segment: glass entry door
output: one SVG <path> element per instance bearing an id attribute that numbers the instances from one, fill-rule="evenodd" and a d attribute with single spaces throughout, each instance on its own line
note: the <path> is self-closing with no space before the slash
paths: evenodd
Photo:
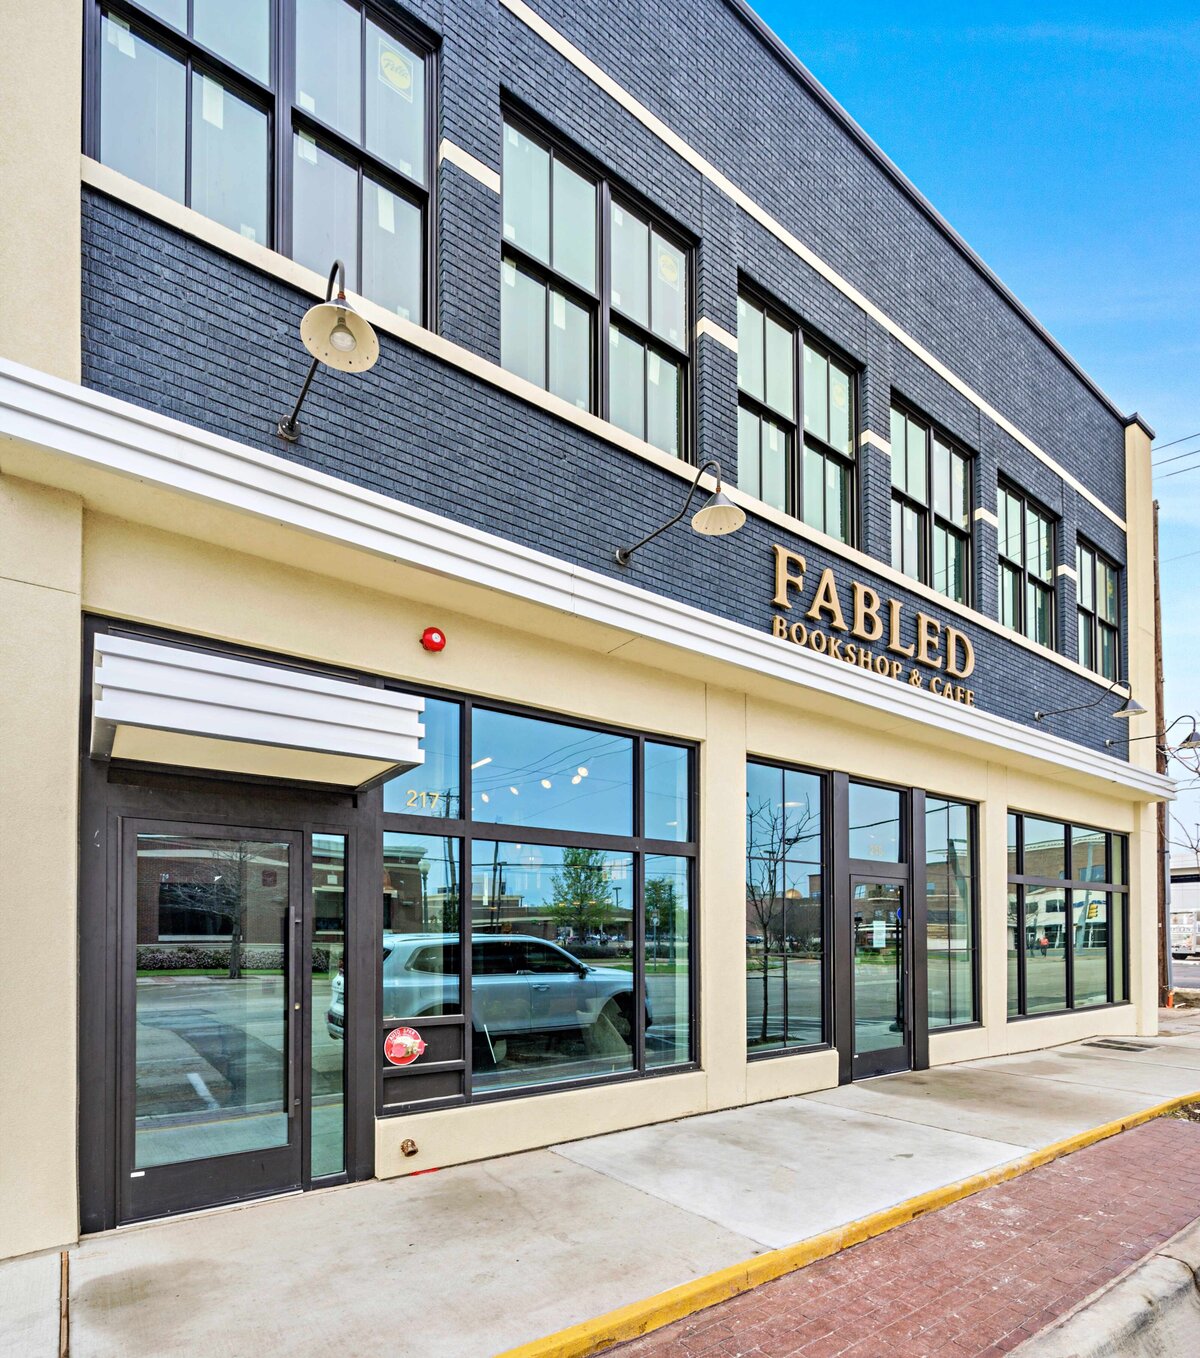
<path id="1" fill-rule="evenodd" d="M 912 1007 L 910 1001 L 910 923 L 905 905 L 905 886 L 901 882 L 854 879 L 851 884 L 853 993 L 854 1079 L 910 1069 L 912 1062 Z"/>
<path id="2" fill-rule="evenodd" d="M 302 1186 L 302 1080 L 305 986 L 299 962 L 305 940 L 303 836 L 294 833 L 127 820 L 123 826 L 121 938 L 122 1060 L 119 1172 L 120 1219 L 128 1221 Z"/>

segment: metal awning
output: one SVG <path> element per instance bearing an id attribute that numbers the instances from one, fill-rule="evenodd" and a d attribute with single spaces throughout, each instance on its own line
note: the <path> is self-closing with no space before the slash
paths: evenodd
<path id="1" fill-rule="evenodd" d="M 101 760 L 118 759 L 360 788 L 423 763 L 423 697 L 200 649 L 102 633 L 95 638 L 90 755 Z"/>

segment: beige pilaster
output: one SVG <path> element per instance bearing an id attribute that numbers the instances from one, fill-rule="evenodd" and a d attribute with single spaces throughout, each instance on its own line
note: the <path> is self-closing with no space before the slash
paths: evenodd
<path id="1" fill-rule="evenodd" d="M 76 1238 L 76 983 L 77 745 L 80 681 L 81 503 L 69 494 L 0 476 L 0 805 L 0 931 L 5 957 L 4 1018 L 0 1026 L 0 1064 L 5 1091 L 0 1100 L 0 1257 L 51 1247 Z"/>

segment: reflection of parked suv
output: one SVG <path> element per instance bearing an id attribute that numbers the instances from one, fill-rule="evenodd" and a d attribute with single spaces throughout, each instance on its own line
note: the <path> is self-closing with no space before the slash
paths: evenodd
<path id="1" fill-rule="evenodd" d="M 572 1030 L 587 1032 L 602 1018 L 632 1043 L 634 993 L 632 972 L 584 963 L 553 942 L 525 935 L 483 935 L 472 938 L 472 1024 L 474 1032 L 493 1048 L 497 1039 Z M 383 1016 L 410 1019 L 459 1011 L 460 944 L 457 935 L 383 933 Z M 327 1028 L 333 1038 L 343 1037 L 345 976 L 339 972 L 333 981 Z M 647 1002 L 646 1025 L 652 1018 Z"/>

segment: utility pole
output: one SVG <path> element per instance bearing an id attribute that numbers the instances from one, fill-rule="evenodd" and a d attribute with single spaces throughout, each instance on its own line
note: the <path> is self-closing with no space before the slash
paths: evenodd
<path id="1" fill-rule="evenodd" d="M 1169 905 L 1169 848 L 1167 803 L 1161 800 L 1157 805 L 1157 831 L 1158 867 L 1157 894 L 1158 914 L 1159 1008 L 1166 1007 L 1170 1002 L 1172 986 L 1171 967 Z M 1159 504 L 1156 499 L 1153 504 L 1154 614 L 1155 670 L 1154 720 L 1156 733 L 1165 721 L 1161 601 L 1159 551 Z M 1164 740 L 1155 735 L 1156 767 L 1159 773 L 1167 773 L 1168 757 Z"/>

